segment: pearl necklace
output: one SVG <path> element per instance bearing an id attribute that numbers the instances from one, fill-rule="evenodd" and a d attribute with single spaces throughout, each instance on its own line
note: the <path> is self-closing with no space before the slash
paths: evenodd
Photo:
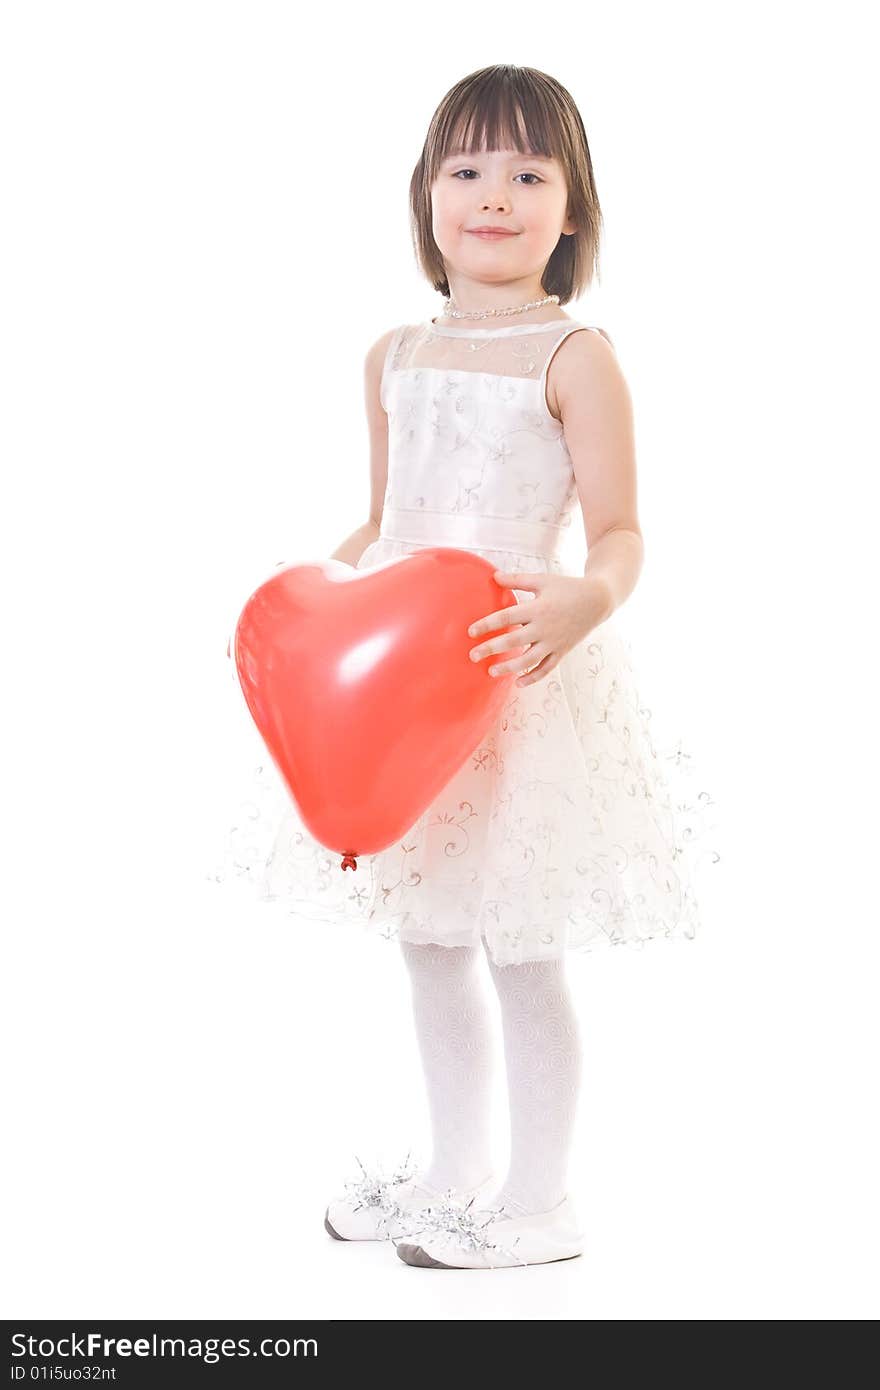
<path id="1" fill-rule="evenodd" d="M 495 316 L 505 316 L 525 312 L 551 302 L 558 304 L 561 297 L 557 294 L 552 294 L 541 299 L 522 305 L 502 308 L 470 311 L 460 311 L 451 308 L 453 302 L 451 296 L 444 301 L 444 313 L 446 317 L 457 318 L 483 318 Z"/>

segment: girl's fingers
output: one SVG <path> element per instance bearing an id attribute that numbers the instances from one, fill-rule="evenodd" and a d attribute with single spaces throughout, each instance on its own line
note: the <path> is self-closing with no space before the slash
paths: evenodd
<path id="1" fill-rule="evenodd" d="M 558 663 L 555 659 L 553 653 L 548 653 L 535 667 L 518 678 L 516 684 L 522 687 L 542 679 L 553 670 Z"/>
<path id="2" fill-rule="evenodd" d="M 497 675 L 509 674 L 516 675 L 524 672 L 536 663 L 545 649 L 534 643 L 525 654 L 506 663 L 496 664 L 490 668 L 490 674 Z"/>
<path id="3" fill-rule="evenodd" d="M 496 582 L 510 588 L 516 588 L 526 590 L 536 590 L 549 576 L 540 571 L 529 573 L 513 573 L 497 571 L 493 575 Z"/>
<path id="4" fill-rule="evenodd" d="M 468 629 L 468 635 L 475 636 L 491 630 L 496 630 L 500 627 L 509 625 L 513 621 L 521 622 L 521 605 L 513 609 L 500 610 L 472 623 Z"/>
<path id="5" fill-rule="evenodd" d="M 502 655 L 506 651 L 530 645 L 528 639 L 524 637 L 522 628 L 517 631 L 474 646 L 470 650 L 471 659 L 475 661 L 484 659 L 488 657 Z"/>

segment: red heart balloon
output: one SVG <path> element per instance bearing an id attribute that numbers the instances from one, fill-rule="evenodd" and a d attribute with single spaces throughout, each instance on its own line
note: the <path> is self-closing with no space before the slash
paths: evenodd
<path id="1" fill-rule="evenodd" d="M 308 830 L 318 842 L 343 855 L 342 868 L 356 868 L 356 855 L 378 852 L 402 838 L 479 744 L 502 708 L 513 674 L 489 677 L 492 656 L 473 662 L 468 653 L 481 640 L 467 634 L 470 623 L 517 601 L 514 592 L 495 583 L 493 566 L 480 555 L 450 547 L 427 547 L 361 571 L 335 559 L 291 565 L 274 574 L 250 597 L 237 622 L 234 639 L 236 669 L 248 708 Z M 525 646 L 495 657 L 505 661 L 525 652 Z"/>

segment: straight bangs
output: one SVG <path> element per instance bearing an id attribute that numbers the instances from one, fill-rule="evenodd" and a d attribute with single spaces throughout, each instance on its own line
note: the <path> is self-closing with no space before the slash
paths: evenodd
<path id="1" fill-rule="evenodd" d="M 568 155 L 559 125 L 545 96 L 532 81 L 506 80 L 499 69 L 493 69 L 462 93 L 460 101 L 446 111 L 426 149 L 427 177 L 430 184 L 437 178 L 444 160 L 453 155 L 470 155 L 504 149 L 513 150 L 524 155 L 541 155 L 568 164 Z"/>

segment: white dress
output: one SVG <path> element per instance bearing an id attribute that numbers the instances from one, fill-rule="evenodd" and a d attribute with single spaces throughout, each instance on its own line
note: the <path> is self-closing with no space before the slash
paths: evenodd
<path id="1" fill-rule="evenodd" d="M 520 688 L 511 682 L 507 703 L 482 742 L 402 840 L 374 855 L 359 855 L 354 872 L 309 835 L 269 755 L 260 761 L 212 875 L 218 882 L 240 879 L 299 919 L 351 922 L 391 939 L 454 945 L 484 943 L 498 965 L 545 959 L 603 944 L 642 943 L 653 937 L 692 937 L 698 926 L 695 867 L 719 856 L 705 844 L 712 798 L 680 777 L 679 752 L 665 756 L 656 747 L 634 671 L 630 645 L 613 617 L 596 627 L 545 678 Z M 545 397 L 547 369 L 555 349 L 574 331 L 602 332 L 569 319 L 482 329 L 422 324 L 399 326 L 389 346 L 381 381 L 381 399 L 388 416 L 388 477 L 380 535 L 360 556 L 361 570 L 426 546 L 447 545 L 477 552 L 502 571 L 568 573 L 556 553 L 579 507 L 576 483 L 562 425 L 550 412 Z M 514 589 L 519 601 L 531 601 L 533 593 Z"/>

